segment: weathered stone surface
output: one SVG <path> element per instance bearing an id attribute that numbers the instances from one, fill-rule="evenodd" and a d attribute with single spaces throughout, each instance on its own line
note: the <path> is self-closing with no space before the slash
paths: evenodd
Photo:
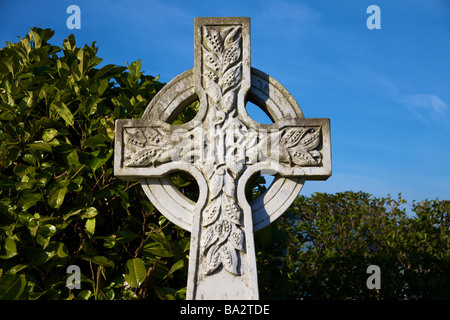
<path id="1" fill-rule="evenodd" d="M 281 215 L 299 193 L 306 179 L 326 180 L 331 174 L 330 131 L 329 119 L 307 119 L 291 95 L 276 80 L 250 66 L 250 18 L 195 18 L 195 67 L 181 74 L 164 87 L 150 103 L 140 120 L 116 120 L 115 175 L 123 179 L 140 180 L 146 194 L 156 207 L 174 223 L 191 232 L 191 240 L 187 299 L 258 299 L 257 275 L 253 239 L 253 231 L 265 226 Z M 190 173 L 198 182 L 200 194 L 197 204 L 190 201 L 170 184 L 167 177 L 169 173 L 182 170 Z M 245 186 L 250 177 L 258 172 L 278 174 L 266 193 L 251 204 L 245 200 Z M 199 112 L 193 120 L 186 124 L 175 126 L 169 124 L 182 109 L 197 99 L 200 103 Z M 268 113 L 275 123 L 268 125 L 258 124 L 248 116 L 245 107 L 246 101 L 252 101 Z"/>

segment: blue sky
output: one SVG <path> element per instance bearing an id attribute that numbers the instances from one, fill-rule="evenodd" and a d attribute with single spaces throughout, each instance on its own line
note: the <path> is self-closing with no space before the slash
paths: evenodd
<path id="1" fill-rule="evenodd" d="M 251 20 L 251 57 L 253 66 L 271 75 L 287 88 L 300 105 L 306 117 L 326 117 L 331 119 L 331 132 L 333 176 L 324 182 L 307 182 L 301 193 L 308 195 L 314 192 L 364 191 L 379 197 L 401 193 L 406 200 L 450 199 L 450 0 L 343 0 L 267 1 L 263 0 L 193 1 L 117 1 L 107 0 L 85 1 L 48 0 L 34 1 L 16 0 L 0 3 L 0 45 L 5 47 L 5 41 L 13 42 L 27 33 L 29 27 L 53 28 L 56 32 L 51 44 L 62 46 L 63 39 L 73 32 L 79 46 L 96 41 L 104 64 L 126 65 L 140 58 L 145 74 L 160 75 L 162 82 L 166 82 L 194 65 L 193 32 L 194 16 L 249 16 Z M 77 4 L 81 10 L 81 30 L 69 30 L 66 25 L 68 5 Z M 368 30 L 365 22 L 371 15 L 365 12 L 372 3 L 381 8 L 381 29 Z"/>

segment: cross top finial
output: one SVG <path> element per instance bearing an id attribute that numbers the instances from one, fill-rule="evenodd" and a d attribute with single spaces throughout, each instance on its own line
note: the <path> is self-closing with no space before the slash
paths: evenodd
<path id="1" fill-rule="evenodd" d="M 296 197 L 306 179 L 327 179 L 331 174 L 331 165 L 329 119 L 305 119 L 296 102 L 282 86 L 271 77 L 250 67 L 250 18 L 195 18 L 195 67 L 178 76 L 163 88 L 150 103 L 141 120 L 116 120 L 115 175 L 125 179 L 139 179 L 147 195 L 157 208 L 173 222 L 191 232 L 191 242 L 187 299 L 258 299 L 256 264 L 253 239 L 253 230 L 263 227 L 278 217 Z M 189 172 L 199 183 L 200 196 L 195 204 L 181 195 L 167 182 L 166 175 L 179 170 Z M 244 193 L 246 183 L 252 175 L 265 170 L 279 174 L 274 182 L 264 195 L 251 204 L 246 201 Z M 199 110 L 194 120 L 180 126 L 169 125 L 170 120 L 187 105 L 198 99 L 200 103 Z M 276 123 L 269 125 L 258 124 L 249 117 L 245 109 L 246 101 L 253 101 L 269 114 Z"/>

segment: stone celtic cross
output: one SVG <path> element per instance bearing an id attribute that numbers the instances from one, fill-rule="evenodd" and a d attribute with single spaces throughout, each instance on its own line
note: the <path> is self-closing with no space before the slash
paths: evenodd
<path id="1" fill-rule="evenodd" d="M 250 18 L 195 18 L 195 66 L 172 80 L 151 101 L 141 119 L 117 120 L 115 130 L 115 176 L 125 180 L 139 180 L 148 198 L 172 222 L 191 232 L 187 299 L 258 299 L 258 287 L 253 232 L 269 224 L 283 213 L 297 196 L 306 179 L 326 180 L 331 174 L 330 133 L 329 119 L 305 118 L 295 100 L 277 81 L 250 65 Z M 199 186 L 199 197 L 196 203 L 186 198 L 169 181 L 168 175 L 180 171 L 187 172 L 195 178 Z M 276 177 L 266 192 L 251 203 L 247 202 L 244 191 L 249 178 L 260 173 L 276 173 Z M 250 118 L 244 107 L 248 101 L 255 103 L 269 115 L 275 123 L 267 125 L 259 124 Z M 200 108 L 194 119 L 182 125 L 171 125 L 178 113 L 198 99 Z"/>

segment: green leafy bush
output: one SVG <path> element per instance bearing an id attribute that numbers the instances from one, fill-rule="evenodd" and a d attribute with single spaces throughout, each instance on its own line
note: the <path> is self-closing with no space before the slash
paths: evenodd
<path id="1" fill-rule="evenodd" d="M 140 117 L 149 101 L 163 85 L 155 77 L 143 75 L 139 59 L 126 67 L 111 65 L 96 68 L 102 60 L 97 55 L 95 44 L 78 48 L 72 35 L 65 40 L 62 48 L 48 44 L 54 32 L 46 29 L 33 28 L 27 36 L 16 43 L 7 43 L 7 47 L 0 50 L 0 117 L 1 165 L 0 188 L 0 298 L 47 299 L 81 299 L 184 298 L 187 267 L 187 252 L 189 248 L 189 235 L 171 224 L 156 211 L 143 192 L 138 182 L 123 183 L 113 176 L 114 119 Z M 73 264 L 79 266 L 82 272 L 81 291 L 66 289 L 67 267 Z"/>
<path id="2" fill-rule="evenodd" d="M 408 204 L 399 196 L 398 201 L 389 197 L 379 199 L 362 192 L 346 192 L 334 194 L 317 193 L 310 197 L 299 196 L 285 217 L 280 220 L 278 228 L 287 232 L 288 236 L 286 247 L 285 268 L 290 271 L 291 281 L 296 284 L 289 293 L 289 298 L 306 299 L 450 299 L 450 201 L 429 200 Z M 381 289 L 368 290 L 366 283 L 369 276 L 366 272 L 369 265 L 379 265 L 381 272 Z M 409 204 L 412 213 L 406 214 L 406 208 Z"/>

